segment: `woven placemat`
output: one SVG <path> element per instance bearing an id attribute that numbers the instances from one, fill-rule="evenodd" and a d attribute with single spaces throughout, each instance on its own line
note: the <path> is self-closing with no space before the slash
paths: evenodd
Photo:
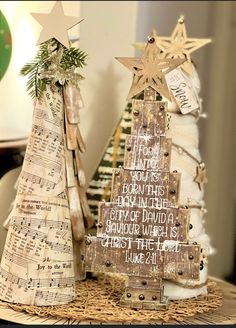
<path id="1" fill-rule="evenodd" d="M 76 299 L 72 302 L 65 305 L 44 307 L 8 304 L 8 306 L 16 311 L 25 312 L 31 314 L 35 314 L 41 317 L 53 317 L 70 319 L 74 319 L 80 321 L 88 321 L 108 323 L 147 323 L 160 322 L 183 321 L 185 318 L 204 313 L 214 310 L 222 305 L 222 301 L 223 297 L 220 289 L 215 282 L 209 279 L 207 285 L 208 295 L 184 300 L 170 301 L 167 309 L 159 311 L 151 310 L 135 310 L 127 308 L 123 308 L 119 306 L 119 301 L 124 291 L 124 278 L 116 275 L 103 274 L 94 279 L 88 279 L 82 282 L 77 282 L 76 289 Z"/>

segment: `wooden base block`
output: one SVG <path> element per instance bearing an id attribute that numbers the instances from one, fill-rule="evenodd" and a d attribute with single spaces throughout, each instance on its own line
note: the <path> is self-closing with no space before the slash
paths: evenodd
<path id="1" fill-rule="evenodd" d="M 168 298 L 164 297 L 163 296 L 161 303 L 159 299 L 158 299 L 155 301 L 148 301 L 144 300 L 144 301 L 139 300 L 133 301 L 135 300 L 127 300 L 123 295 L 119 303 L 119 305 L 123 307 L 126 307 L 134 309 L 138 309 L 155 310 L 165 310 L 168 306 Z"/>

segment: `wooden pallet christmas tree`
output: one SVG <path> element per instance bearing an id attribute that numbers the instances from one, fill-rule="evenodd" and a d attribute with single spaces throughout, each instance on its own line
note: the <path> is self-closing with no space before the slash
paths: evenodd
<path id="1" fill-rule="evenodd" d="M 178 197 L 181 179 L 181 174 L 177 172 L 170 172 L 171 140 L 165 136 L 167 123 L 166 119 L 167 101 L 158 100 L 163 96 L 170 98 L 169 92 L 165 80 L 165 75 L 185 61 L 185 59 L 164 59 L 156 45 L 153 37 L 148 42 L 142 59 L 132 58 L 121 58 L 117 59 L 134 72 L 133 83 L 129 93 L 129 99 L 142 92 L 144 93 L 143 100 L 134 99 L 132 104 L 133 116 L 132 132 L 126 139 L 124 166 L 113 170 L 111 202 L 101 202 L 99 208 L 99 216 L 97 237 L 88 236 L 85 244 L 83 257 L 86 271 L 122 273 L 128 276 L 124 295 L 121 300 L 121 305 L 134 308 L 157 309 L 164 307 L 167 303 L 162 284 L 162 279 L 175 279 L 179 276 L 188 279 L 199 279 L 200 245 L 188 241 L 190 209 L 178 206 Z"/>

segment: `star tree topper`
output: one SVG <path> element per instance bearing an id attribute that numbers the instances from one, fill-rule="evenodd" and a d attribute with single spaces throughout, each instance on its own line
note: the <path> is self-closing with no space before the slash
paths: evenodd
<path id="1" fill-rule="evenodd" d="M 52 38 L 54 38 L 66 47 L 69 48 L 69 41 L 67 31 L 74 26 L 82 21 L 82 19 L 78 20 L 78 18 L 71 16 L 65 16 L 61 2 L 62 1 L 56 1 L 56 2 L 49 14 L 30 13 L 40 24 L 43 28 L 40 34 L 37 44 L 42 43 Z"/>
<path id="2" fill-rule="evenodd" d="M 148 87 L 151 87 L 163 96 L 171 101 L 171 97 L 165 79 L 165 75 L 172 70 L 183 63 L 187 58 L 181 58 L 173 59 L 163 58 L 161 50 L 157 48 L 154 37 L 151 37 L 148 42 L 145 49 L 143 56 L 139 58 L 120 57 L 116 59 L 133 72 L 134 76 L 132 85 L 128 95 L 128 99 L 130 99 L 141 92 Z"/>
<path id="3" fill-rule="evenodd" d="M 167 58 L 184 58 L 186 55 L 187 61 L 180 67 L 186 72 L 190 75 L 192 75 L 192 65 L 190 55 L 192 53 L 203 46 L 211 41 L 211 39 L 206 39 L 188 38 L 187 36 L 186 29 L 183 15 L 178 20 L 177 24 L 171 36 L 172 37 L 158 37 L 154 30 L 154 36 L 156 40 L 157 45 L 164 53 Z"/>

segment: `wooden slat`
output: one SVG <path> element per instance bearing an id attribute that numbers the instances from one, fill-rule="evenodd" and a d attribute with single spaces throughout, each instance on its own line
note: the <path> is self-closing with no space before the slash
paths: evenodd
<path id="1" fill-rule="evenodd" d="M 152 101 L 137 100 L 133 100 L 133 121 L 132 134 L 142 136 L 146 135 L 151 136 L 157 136 L 165 134 L 166 120 L 166 108 L 167 104 L 166 102 Z"/>
<path id="2" fill-rule="evenodd" d="M 135 276 L 168 278 L 178 277 L 195 279 L 199 279 L 200 245 L 188 245 L 172 243 L 160 243 L 142 239 L 137 240 L 133 240 L 126 238 L 107 238 L 87 237 L 84 258 L 86 271 L 111 272 L 123 273 L 129 275 L 135 275 Z M 188 257 L 193 254 L 193 259 Z"/>
<path id="3" fill-rule="evenodd" d="M 65 114 L 65 121 L 66 137 L 66 141 L 67 147 L 69 150 L 73 150 L 77 148 L 77 136 L 78 130 L 77 132 L 78 126 L 77 124 L 69 124 L 66 113 Z"/>
<path id="4" fill-rule="evenodd" d="M 158 240 L 162 242 L 167 239 L 170 240 L 174 240 L 184 242 L 188 240 L 189 223 L 190 215 L 190 209 L 178 208 L 168 208 L 156 209 L 124 206 L 119 206 L 114 203 L 100 203 L 99 208 L 99 219 L 97 227 L 97 236 L 101 237 L 105 235 L 132 238 L 140 238 Z"/>
<path id="5" fill-rule="evenodd" d="M 171 139 L 167 139 L 164 137 L 160 137 L 138 136 L 128 135 L 126 138 L 125 152 L 124 159 L 124 169 L 156 171 L 159 170 L 165 171 L 169 171 L 170 167 L 171 141 Z"/>
<path id="6" fill-rule="evenodd" d="M 134 171 L 126 170 L 122 168 L 118 168 L 113 171 L 111 201 L 116 202 L 120 205 L 158 208 L 162 207 L 175 206 L 178 201 L 179 193 L 180 173 L 171 173 L 147 171 Z"/>

